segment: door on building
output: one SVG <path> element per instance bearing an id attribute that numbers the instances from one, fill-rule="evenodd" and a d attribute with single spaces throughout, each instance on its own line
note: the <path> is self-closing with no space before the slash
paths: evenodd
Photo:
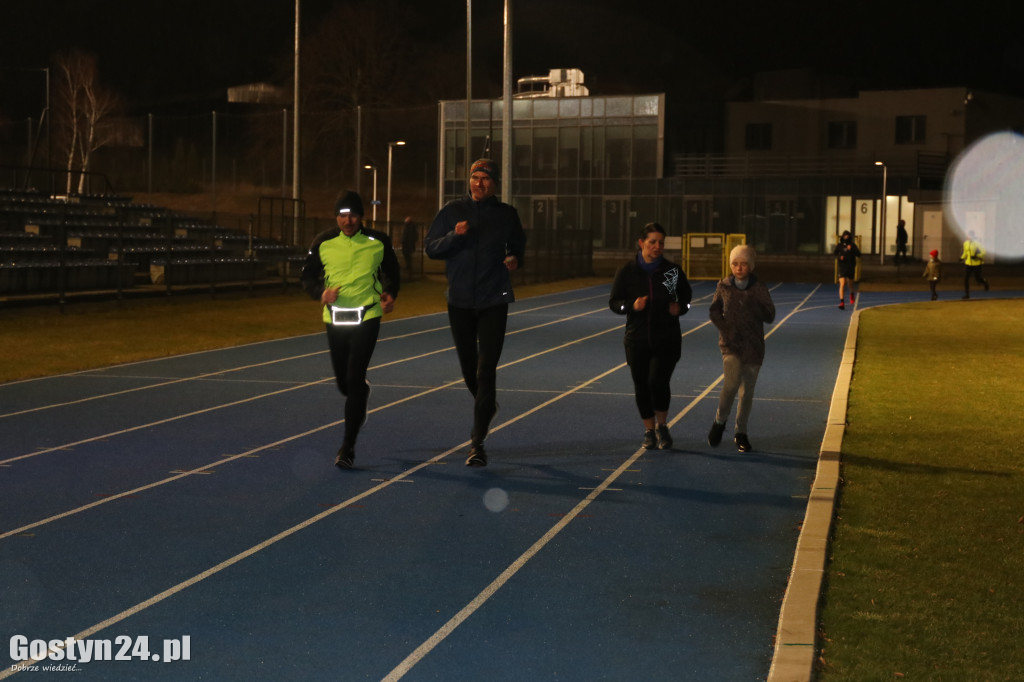
<path id="1" fill-rule="evenodd" d="M 628 236 L 630 224 L 629 217 L 629 200 L 625 197 L 605 197 L 602 230 L 603 248 L 616 249 L 628 248 L 632 243 Z"/>
<path id="2" fill-rule="evenodd" d="M 792 252 L 796 250 L 797 239 L 794 212 L 795 200 L 788 197 L 768 197 L 766 203 L 767 212 L 766 233 L 763 240 L 765 252 L 770 253 Z"/>
<path id="3" fill-rule="evenodd" d="M 876 200 L 872 198 L 861 198 L 854 200 L 854 208 L 853 221 L 854 233 L 861 237 L 861 249 L 863 253 L 868 253 L 867 247 L 875 245 L 875 210 Z M 872 248 L 870 252 L 878 253 Z"/>
<path id="4" fill-rule="evenodd" d="M 548 196 L 534 196 L 531 200 L 531 231 L 528 236 L 533 245 L 537 248 L 544 248 L 553 243 L 554 231 L 556 229 L 554 211 L 555 198 Z"/>
<path id="5" fill-rule="evenodd" d="M 684 206 L 685 210 L 684 217 L 684 224 L 683 229 L 684 233 L 706 233 L 711 231 L 711 224 L 710 220 L 711 212 L 711 200 L 709 197 L 689 196 L 685 198 Z"/>
<path id="6" fill-rule="evenodd" d="M 531 217 L 530 228 L 527 232 L 527 244 L 530 255 L 529 260 L 535 273 L 549 273 L 558 255 L 558 250 L 554 247 L 557 242 L 557 223 L 554 210 L 555 202 L 555 197 L 549 196 L 532 196 L 531 201 Z"/>
<path id="7" fill-rule="evenodd" d="M 924 260 L 928 260 L 928 254 L 933 250 L 939 251 L 939 258 L 949 261 L 949 254 L 943 254 L 943 219 L 941 210 L 923 210 L 922 215 L 922 235 L 920 252 L 912 255 L 918 256 Z"/>

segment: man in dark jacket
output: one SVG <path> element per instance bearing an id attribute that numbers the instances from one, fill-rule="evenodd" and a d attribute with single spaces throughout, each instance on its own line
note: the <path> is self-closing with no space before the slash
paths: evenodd
<path id="1" fill-rule="evenodd" d="M 471 447 L 466 466 L 486 466 L 487 460 L 484 443 L 492 419 L 497 409 L 496 394 L 496 371 L 504 341 L 509 303 L 514 301 L 510 273 L 522 265 L 526 238 L 516 210 L 494 197 L 499 175 L 498 166 L 491 159 L 481 159 L 472 164 L 469 181 L 470 195 L 445 205 L 434 219 L 424 243 L 428 258 L 446 260 L 448 313 L 450 325 L 464 380 L 474 399 L 474 416 L 471 434 Z"/>

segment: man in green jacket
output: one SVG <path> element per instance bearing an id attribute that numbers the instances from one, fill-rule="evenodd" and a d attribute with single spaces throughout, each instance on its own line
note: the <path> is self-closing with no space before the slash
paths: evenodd
<path id="1" fill-rule="evenodd" d="M 382 315 L 392 310 L 400 287 L 400 267 L 389 238 L 386 234 L 362 226 L 363 204 L 359 195 L 349 190 L 339 195 L 335 203 L 336 226 L 317 236 L 308 253 L 300 279 L 307 293 L 321 304 L 332 365 L 339 389 L 346 398 L 344 439 L 337 453 L 335 465 L 348 470 L 354 466 L 356 437 L 366 418 L 369 389 L 366 373 L 379 333 Z"/>
<path id="2" fill-rule="evenodd" d="M 972 231 L 968 233 L 968 239 L 964 242 L 962 254 L 960 258 L 965 264 L 964 289 L 964 294 L 963 299 L 970 299 L 969 283 L 973 276 L 976 282 L 983 285 L 985 291 L 989 291 L 989 283 L 982 277 L 982 266 L 984 261 L 985 251 L 981 245 L 976 239 L 975 233 Z"/>

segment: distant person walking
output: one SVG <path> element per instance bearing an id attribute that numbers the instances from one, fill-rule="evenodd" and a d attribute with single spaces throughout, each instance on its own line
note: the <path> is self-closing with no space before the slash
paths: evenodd
<path id="1" fill-rule="evenodd" d="M 901 262 L 906 263 L 907 257 L 908 234 L 905 225 L 905 220 L 899 219 L 896 230 L 896 252 L 894 258 L 894 264 L 898 266 Z"/>
<path id="2" fill-rule="evenodd" d="M 963 251 L 959 259 L 965 263 L 964 286 L 964 299 L 970 299 L 970 278 L 974 278 L 976 282 L 983 285 L 985 291 L 989 291 L 989 284 L 982 274 L 982 266 L 984 262 L 985 250 L 977 240 L 974 231 L 969 231 L 967 240 L 963 242 Z"/>
<path id="3" fill-rule="evenodd" d="M 669 449 L 673 443 L 667 424 L 667 418 L 671 395 L 670 379 L 681 356 L 681 335 L 679 317 L 688 311 L 693 291 L 682 268 L 663 257 L 666 232 L 658 223 L 649 223 L 639 235 L 637 256 L 618 269 L 611 288 L 609 307 L 615 313 L 626 316 L 624 347 L 634 387 L 634 399 L 644 426 L 643 449 Z"/>
<path id="4" fill-rule="evenodd" d="M 449 322 L 464 381 L 474 399 L 473 423 L 470 450 L 465 465 L 477 467 L 487 466 L 487 459 L 484 442 L 497 409 L 496 392 L 496 371 L 504 343 L 509 303 L 515 301 L 510 274 L 522 265 L 527 238 L 515 208 L 498 200 L 494 193 L 500 179 L 498 165 L 491 159 L 480 159 L 472 164 L 469 181 L 470 196 L 448 202 L 434 218 L 425 240 L 426 254 L 433 259 L 445 259 L 449 287 L 447 293 Z"/>
<path id="5" fill-rule="evenodd" d="M 419 227 L 408 215 L 404 220 L 402 240 L 402 252 L 405 260 L 406 274 L 411 275 L 414 270 L 414 265 L 413 258 L 415 254 L 419 238 Z"/>
<path id="6" fill-rule="evenodd" d="M 369 387 L 365 375 L 378 338 L 382 314 L 392 311 L 400 287 L 400 266 L 387 235 L 362 226 L 363 205 L 359 194 L 349 191 L 339 195 L 335 203 L 336 226 L 317 236 L 310 247 L 300 278 L 306 292 L 321 303 L 333 371 L 340 391 L 345 398 L 344 439 L 337 453 L 335 465 L 344 469 L 353 468 L 357 435 L 366 418 Z"/>
<path id="7" fill-rule="evenodd" d="M 861 254 L 850 232 L 844 230 L 839 241 L 833 252 L 837 263 L 837 274 L 839 282 L 839 293 L 840 301 L 838 306 L 841 310 L 845 308 L 845 291 L 848 287 L 850 304 L 853 305 L 855 301 L 854 283 L 856 275 L 857 260 Z"/>
<path id="8" fill-rule="evenodd" d="M 739 452 L 749 452 L 753 449 L 748 437 L 748 424 L 756 383 L 765 353 L 764 324 L 774 322 L 775 308 L 767 286 L 753 274 L 756 254 L 752 247 L 740 244 L 730 252 L 730 276 L 719 281 L 709 310 L 710 319 L 719 331 L 719 347 L 722 353 L 724 378 L 714 421 L 708 435 L 708 444 L 714 447 L 720 443 L 735 398 L 738 393 L 739 399 L 734 426 L 734 442 Z"/>
<path id="9" fill-rule="evenodd" d="M 937 287 L 938 283 L 941 279 L 941 262 L 939 259 L 939 252 L 933 249 L 930 253 L 930 259 L 925 268 L 923 276 L 928 282 L 931 294 L 931 300 L 937 300 Z"/>

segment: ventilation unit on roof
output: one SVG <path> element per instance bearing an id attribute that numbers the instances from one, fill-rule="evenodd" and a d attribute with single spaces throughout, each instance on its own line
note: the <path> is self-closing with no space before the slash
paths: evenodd
<path id="1" fill-rule="evenodd" d="M 589 90 L 584 84 L 584 73 L 578 69 L 551 69 L 547 76 L 530 76 L 517 79 L 517 91 L 513 97 L 520 99 L 543 98 L 580 97 L 589 96 Z"/>

